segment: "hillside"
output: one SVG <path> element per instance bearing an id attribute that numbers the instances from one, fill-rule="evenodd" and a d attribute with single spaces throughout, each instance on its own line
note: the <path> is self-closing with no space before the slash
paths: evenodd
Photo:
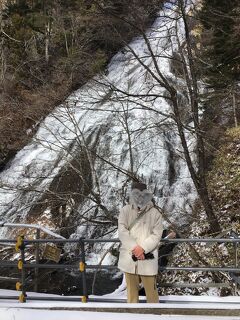
<path id="1" fill-rule="evenodd" d="M 191 223 L 186 231 L 185 236 L 191 238 L 202 238 L 215 237 L 226 238 L 231 237 L 235 238 L 240 236 L 240 201 L 240 127 L 228 129 L 219 142 L 219 148 L 215 154 L 213 163 L 208 175 L 208 183 L 211 197 L 218 220 L 221 225 L 221 235 L 209 233 L 209 228 L 206 222 L 206 216 L 202 211 L 202 207 L 196 205 L 195 212 Z M 238 247 L 236 252 L 234 244 L 216 243 L 212 244 L 200 243 L 192 245 L 192 247 L 188 244 L 180 244 L 175 247 L 169 265 L 176 266 L 194 266 L 198 265 L 207 266 L 217 266 L 228 267 L 236 265 L 236 254 L 238 256 L 240 252 Z M 160 277 L 161 281 L 172 282 L 189 282 L 198 284 L 215 282 L 228 284 L 230 288 L 204 288 L 164 289 L 161 290 L 162 294 L 182 294 L 205 295 L 214 295 L 223 296 L 240 294 L 239 287 L 231 278 L 235 275 L 224 272 L 215 273 L 209 272 L 180 272 L 170 273 L 165 273 Z"/>
<path id="2" fill-rule="evenodd" d="M 240 205 L 239 201 L 240 197 L 240 127 L 229 129 L 221 139 L 220 147 L 215 154 L 215 158 L 210 172 L 209 173 L 209 185 L 213 203 L 214 203 L 215 209 L 224 228 L 233 230 L 236 234 L 240 234 L 240 215 L 239 211 Z"/>
<path id="3" fill-rule="evenodd" d="M 1 40 L 0 53 L 1 57 L 0 94 L 1 103 L 0 110 L 0 133 L 1 137 L 0 150 L 0 170 L 4 168 L 7 162 L 30 140 L 39 124 L 46 116 L 74 90 L 80 87 L 97 73 L 104 70 L 110 58 L 126 43 L 140 32 L 136 28 L 144 29 L 153 22 L 157 12 L 161 6 L 162 0 L 138 1 L 123 1 L 109 0 L 104 2 L 98 1 L 73 0 L 69 1 L 30 1 L 26 0 L 16 1 L 7 0 L 1 3 L 0 12 L 0 23 L 3 31 Z"/>

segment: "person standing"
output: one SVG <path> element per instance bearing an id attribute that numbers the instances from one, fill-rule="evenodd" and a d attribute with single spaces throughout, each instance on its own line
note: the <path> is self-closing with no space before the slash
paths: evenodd
<path id="1" fill-rule="evenodd" d="M 152 200 L 153 194 L 149 191 L 144 183 L 133 182 L 130 197 L 130 203 L 122 208 L 120 211 L 118 222 L 118 226 L 119 238 L 121 242 L 120 252 L 118 265 L 119 269 L 125 273 L 127 288 L 127 301 L 130 303 L 137 303 L 139 299 L 139 283 L 142 282 L 146 293 L 147 303 L 158 303 L 159 301 L 158 292 L 156 284 L 156 276 L 158 273 L 158 248 L 163 231 L 162 218 L 161 214 L 154 206 Z"/>

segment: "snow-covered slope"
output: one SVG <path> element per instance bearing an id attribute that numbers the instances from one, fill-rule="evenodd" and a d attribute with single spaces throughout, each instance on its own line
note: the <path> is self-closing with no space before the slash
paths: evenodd
<path id="1" fill-rule="evenodd" d="M 115 56 L 107 67 L 105 74 L 100 75 L 72 94 L 68 99 L 43 121 L 31 143 L 19 152 L 6 170 L 1 173 L 0 206 L 0 219 L 7 221 L 19 221 L 24 222 L 31 208 L 38 202 L 53 180 L 64 167 L 72 166 L 72 161 L 82 151 L 90 163 L 88 167 L 91 172 L 93 191 L 98 194 L 102 206 L 96 213 L 96 199 L 93 194 L 88 194 L 92 199 L 87 199 L 78 206 L 78 213 L 87 212 L 87 216 L 92 216 L 96 218 L 104 212 L 103 207 L 113 214 L 117 215 L 119 207 L 123 204 L 125 195 L 130 183 L 126 183 L 128 178 L 124 172 L 128 173 L 133 170 L 137 176 L 147 183 L 154 192 L 157 203 L 171 214 L 171 219 L 178 223 L 185 223 L 187 214 L 190 210 L 190 205 L 197 196 L 181 151 L 181 144 L 173 120 L 167 116 L 171 114 L 171 107 L 166 99 L 155 95 L 164 95 L 164 90 L 153 78 L 147 70 L 149 68 L 156 72 L 153 61 L 149 55 L 149 51 L 143 38 L 139 37 Z M 176 48 L 176 44 L 173 27 L 176 22 L 163 16 L 172 17 L 175 13 L 169 9 L 165 9 L 148 32 L 147 35 L 161 71 L 180 88 L 182 80 L 177 78 L 170 70 L 170 60 L 167 56 L 171 57 Z M 189 134 L 188 143 L 194 149 L 194 137 Z M 131 49 L 147 67 L 146 69 L 134 56 Z M 75 167 L 76 174 L 81 182 L 81 172 Z M 44 213 L 51 219 L 51 208 Z M 76 232 L 83 233 L 86 229 L 80 227 Z M 88 148 L 93 148 L 96 157 Z M 179 20 L 179 30 L 181 30 L 181 20 Z M 187 109 L 187 99 L 183 100 Z"/>

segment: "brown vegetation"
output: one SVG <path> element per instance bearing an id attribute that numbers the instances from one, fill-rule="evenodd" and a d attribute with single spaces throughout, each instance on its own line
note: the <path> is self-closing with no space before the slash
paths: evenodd
<path id="1" fill-rule="evenodd" d="M 2 34 L 0 49 L 1 68 L 0 73 L 0 96 L 1 100 L 0 111 L 1 118 L 0 125 L 1 142 L 0 147 L 0 170 L 13 155 L 25 145 L 34 132 L 39 122 L 58 104 L 75 89 L 81 86 L 98 72 L 104 69 L 108 60 L 123 46 L 123 40 L 128 41 L 138 33 L 132 28 L 121 20 L 114 18 L 112 14 L 127 20 L 136 22 L 134 18 L 136 11 L 141 18 L 137 23 L 144 29 L 153 19 L 163 0 L 140 1 L 119 1 L 115 0 L 101 1 L 72 0 L 67 2 L 59 0 L 44 1 L 38 0 L 33 1 L 23 0 L 16 1 L 6 0 L 5 7 L 0 7 L 0 23 Z"/>

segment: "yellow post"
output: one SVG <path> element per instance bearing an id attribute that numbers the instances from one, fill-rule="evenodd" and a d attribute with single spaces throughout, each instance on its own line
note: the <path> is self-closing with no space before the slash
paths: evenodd
<path id="1" fill-rule="evenodd" d="M 19 271 L 21 271 L 21 283 L 20 281 L 16 283 L 16 289 L 17 291 L 21 290 L 22 292 L 20 296 L 19 297 L 19 302 L 23 303 L 26 302 L 26 296 L 27 298 L 25 286 L 26 285 L 25 280 L 25 270 L 24 266 L 25 262 L 25 255 L 24 251 L 25 247 L 24 240 L 24 235 L 19 235 L 17 238 L 15 246 L 16 253 L 17 252 L 21 251 L 21 257 L 18 261 L 18 262 L 17 266 Z"/>
<path id="2" fill-rule="evenodd" d="M 22 293 L 19 297 L 19 302 L 24 303 L 26 302 L 26 296 Z"/>
<path id="3" fill-rule="evenodd" d="M 17 239 L 15 247 L 16 252 L 19 252 L 20 251 L 20 247 L 23 245 L 24 237 L 25 236 L 21 235 L 17 237 Z"/>
<path id="4" fill-rule="evenodd" d="M 85 263 L 81 261 L 79 264 L 79 268 L 80 272 L 84 272 L 85 270 Z"/>
<path id="5" fill-rule="evenodd" d="M 21 282 L 17 282 L 16 285 L 16 290 L 19 291 L 22 289 L 22 285 Z"/>
<path id="6" fill-rule="evenodd" d="M 17 266 L 19 270 L 22 270 L 23 268 L 23 263 L 22 259 L 19 259 L 18 264 Z"/>

